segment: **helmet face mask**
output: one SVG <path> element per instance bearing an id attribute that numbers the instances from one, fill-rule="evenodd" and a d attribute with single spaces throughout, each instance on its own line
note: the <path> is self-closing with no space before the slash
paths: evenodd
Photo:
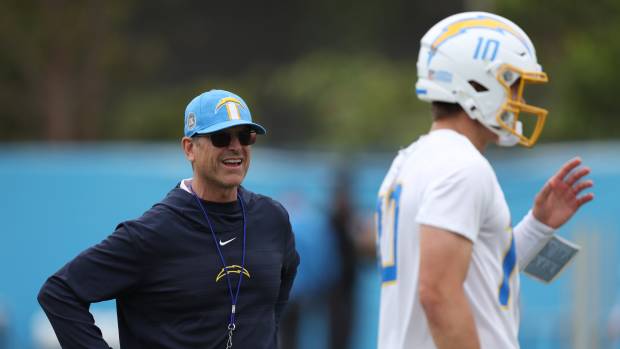
<path id="1" fill-rule="evenodd" d="M 469 116 L 479 122 L 498 136 L 498 144 L 505 146 L 519 144 L 530 147 L 536 143 L 546 120 L 547 110 L 526 103 L 522 96 L 527 85 L 545 83 L 549 80 L 537 62 L 535 50 L 529 38 L 517 25 L 502 17 L 484 12 L 466 12 L 451 16 L 441 21 L 431 28 L 423 37 L 417 65 L 418 71 L 418 80 L 416 84 L 416 91 L 420 100 L 458 103 Z M 522 115 L 534 115 L 536 119 L 529 135 L 523 135 Z"/>
<path id="2" fill-rule="evenodd" d="M 548 110 L 527 104 L 523 97 L 526 84 L 542 84 L 548 82 L 548 76 L 543 72 L 527 72 L 510 65 L 501 65 L 497 72 L 497 79 L 504 88 L 507 98 L 496 115 L 497 124 L 504 130 L 508 132 L 518 139 L 517 142 L 522 145 L 528 147 L 532 147 L 537 141 L 544 126 Z M 522 122 L 518 119 L 522 113 L 533 115 L 536 119 L 532 130 L 529 136 L 523 134 Z M 518 84 L 514 87 L 513 88 L 513 84 Z"/>

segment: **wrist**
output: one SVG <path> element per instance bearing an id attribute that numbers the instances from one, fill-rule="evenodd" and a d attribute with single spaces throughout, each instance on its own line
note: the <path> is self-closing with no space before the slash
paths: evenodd
<path id="1" fill-rule="evenodd" d="M 531 260 L 545 245 L 554 234 L 555 230 L 551 227 L 538 220 L 530 210 L 514 229 L 515 240 L 516 244 L 517 256 L 519 263 L 519 268 L 522 270 Z"/>
<path id="2" fill-rule="evenodd" d="M 529 232 L 534 232 L 543 235 L 549 236 L 553 234 L 556 229 L 552 227 L 543 222 L 539 217 L 534 211 L 535 210 L 530 209 L 519 225 L 521 228 Z"/>

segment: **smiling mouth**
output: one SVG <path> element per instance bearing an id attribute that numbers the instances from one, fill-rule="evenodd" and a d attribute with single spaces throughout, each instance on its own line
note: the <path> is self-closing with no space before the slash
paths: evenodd
<path id="1" fill-rule="evenodd" d="M 224 166 L 231 168 L 237 168 L 241 166 L 244 160 L 237 158 L 234 159 L 225 159 L 221 162 L 225 165 Z"/>

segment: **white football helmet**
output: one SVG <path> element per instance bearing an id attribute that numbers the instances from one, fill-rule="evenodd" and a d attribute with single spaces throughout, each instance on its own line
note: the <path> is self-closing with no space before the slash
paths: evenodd
<path id="1" fill-rule="evenodd" d="M 537 61 L 535 50 L 531 41 L 524 31 L 508 19 L 487 12 L 465 12 L 448 17 L 435 25 L 423 36 L 417 64 L 418 80 L 416 84 L 416 92 L 420 100 L 458 103 L 471 118 L 477 120 L 499 137 L 498 145 L 511 146 L 519 143 L 530 148 L 536 143 L 546 120 L 547 110 L 527 104 L 522 97 L 526 83 L 545 83 L 549 80 Z M 536 119 L 530 135 L 523 135 L 522 124 L 519 120 L 520 113 L 535 115 Z M 517 82 L 516 92 L 511 91 L 511 85 Z"/>

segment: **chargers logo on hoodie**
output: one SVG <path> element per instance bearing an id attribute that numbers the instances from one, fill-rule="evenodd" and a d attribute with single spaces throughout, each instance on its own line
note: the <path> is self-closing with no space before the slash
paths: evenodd
<path id="1" fill-rule="evenodd" d="M 225 276 L 230 273 L 241 274 L 245 275 L 249 280 L 250 278 L 250 274 L 248 270 L 238 265 L 231 265 L 221 269 L 221 270 L 216 277 L 216 282 L 217 282 Z"/>

